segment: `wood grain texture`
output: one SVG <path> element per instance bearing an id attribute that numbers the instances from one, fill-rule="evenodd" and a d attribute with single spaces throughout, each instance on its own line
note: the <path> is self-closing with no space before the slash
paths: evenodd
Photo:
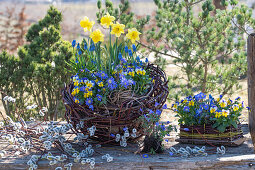
<path id="1" fill-rule="evenodd" d="M 255 33 L 251 34 L 250 34 L 248 38 L 247 54 L 248 70 L 248 104 L 250 108 L 249 117 L 249 128 L 253 144 L 255 147 Z"/>

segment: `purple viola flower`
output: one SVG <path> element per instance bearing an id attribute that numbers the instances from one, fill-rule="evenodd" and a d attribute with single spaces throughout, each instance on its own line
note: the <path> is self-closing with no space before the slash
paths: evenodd
<path id="1" fill-rule="evenodd" d="M 154 114 L 154 111 L 150 110 L 149 113 L 150 114 Z"/>
<path id="2" fill-rule="evenodd" d="M 164 132 L 166 128 L 165 129 L 165 125 L 161 125 L 161 128 Z"/>
<path id="3" fill-rule="evenodd" d="M 159 122 L 156 122 L 155 125 L 158 126 L 159 126 Z"/>
<path id="4" fill-rule="evenodd" d="M 182 130 L 186 131 L 189 131 L 189 128 L 185 128 Z"/>
<path id="5" fill-rule="evenodd" d="M 143 154 L 143 158 L 148 158 L 149 157 L 148 154 Z"/>
<path id="6" fill-rule="evenodd" d="M 160 111 L 162 110 L 156 110 L 156 114 L 158 114 L 160 116 L 162 112 Z"/>
<path id="7" fill-rule="evenodd" d="M 91 105 L 88 107 L 92 110 L 94 110 L 94 109 L 93 105 Z"/>
<path id="8" fill-rule="evenodd" d="M 86 87 L 85 89 L 85 86 L 81 86 L 83 87 L 80 87 L 80 91 L 85 91 Z"/>
<path id="9" fill-rule="evenodd" d="M 189 112 L 190 108 L 188 106 L 184 106 L 183 111 L 188 112 Z"/>
<path id="10" fill-rule="evenodd" d="M 161 108 L 166 109 L 167 109 L 167 104 L 164 104 L 166 105 L 162 105 L 164 106 Z"/>

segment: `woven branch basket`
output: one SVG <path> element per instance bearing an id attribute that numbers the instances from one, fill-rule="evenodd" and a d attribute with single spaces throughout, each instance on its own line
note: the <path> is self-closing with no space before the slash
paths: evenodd
<path id="1" fill-rule="evenodd" d="M 212 128 L 212 125 L 200 125 L 188 126 L 182 125 L 180 126 L 180 130 L 179 139 L 176 139 L 176 141 L 182 143 L 208 145 L 213 145 L 220 146 L 218 145 L 231 146 L 238 146 L 242 144 L 245 140 L 244 135 L 243 137 L 243 132 L 241 129 L 241 124 L 239 124 L 237 129 L 232 126 L 226 128 L 225 132 L 221 133 L 216 129 Z"/>
<path id="2" fill-rule="evenodd" d="M 140 123 L 137 121 L 140 116 L 147 113 L 149 108 L 153 110 L 159 109 L 161 110 L 166 100 L 169 93 L 168 88 L 168 81 L 165 72 L 157 66 L 152 64 L 148 64 L 144 69 L 149 73 L 151 78 L 155 79 L 153 86 L 148 89 L 148 92 L 142 96 L 138 98 L 123 102 L 117 105 L 107 105 L 103 107 L 94 107 L 93 111 L 89 109 L 86 105 L 82 105 L 75 103 L 71 94 L 73 88 L 73 84 L 70 84 L 62 90 L 62 95 L 64 103 L 66 108 L 65 117 L 68 123 L 71 123 L 73 126 L 73 131 L 77 133 L 82 133 L 86 135 L 89 133 L 87 129 L 94 125 L 96 129 L 93 139 L 101 142 L 101 144 L 106 143 L 114 143 L 115 139 L 111 134 L 123 134 L 123 128 L 128 127 L 130 134 L 133 128 L 137 128 L 136 139 L 144 135 L 143 129 Z M 80 123 L 80 121 L 84 121 L 84 128 L 76 128 L 76 125 Z M 155 106 L 155 102 L 159 103 L 159 105 Z M 143 110 L 141 112 L 140 108 Z"/>

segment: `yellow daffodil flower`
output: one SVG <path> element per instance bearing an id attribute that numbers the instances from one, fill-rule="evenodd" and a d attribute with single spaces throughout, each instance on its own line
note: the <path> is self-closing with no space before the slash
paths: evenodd
<path id="1" fill-rule="evenodd" d="M 125 32 L 124 31 L 125 25 L 121 24 L 120 25 L 117 21 L 117 23 L 112 25 L 112 29 L 111 34 L 115 34 L 116 37 L 120 37 L 121 34 Z"/>
<path id="2" fill-rule="evenodd" d="M 101 23 L 101 25 L 106 26 L 104 27 L 109 28 L 109 26 L 113 24 L 113 22 L 115 19 L 115 17 L 114 16 L 110 16 L 108 12 L 107 14 L 102 17 L 100 21 Z"/>
<path id="3" fill-rule="evenodd" d="M 189 103 L 189 106 L 194 106 L 194 101 L 192 99 Z"/>
<path id="4" fill-rule="evenodd" d="M 220 112 L 216 112 L 215 117 L 218 118 L 222 115 L 221 114 Z"/>
<path id="5" fill-rule="evenodd" d="M 126 35 L 127 38 L 131 40 L 132 43 L 136 43 L 134 42 L 140 39 L 139 36 L 141 33 L 139 31 L 138 32 L 136 28 L 131 28 L 133 29 L 128 29 L 128 33 Z"/>
<path id="6" fill-rule="evenodd" d="M 102 42 L 104 41 L 104 34 L 102 34 L 102 33 L 98 28 L 95 32 L 94 30 L 90 35 L 91 40 L 92 39 L 95 44 L 99 42 L 99 41 Z"/>
<path id="7" fill-rule="evenodd" d="M 85 32 L 90 31 L 91 31 L 92 28 L 95 23 L 94 21 L 89 21 L 89 18 L 88 17 L 84 17 L 84 19 L 80 21 L 80 27 L 81 25 L 82 29 L 83 27 Z"/>

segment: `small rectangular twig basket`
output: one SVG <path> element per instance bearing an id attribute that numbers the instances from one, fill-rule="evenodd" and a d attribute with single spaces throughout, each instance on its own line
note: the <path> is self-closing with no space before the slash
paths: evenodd
<path id="1" fill-rule="evenodd" d="M 176 139 L 176 141 L 182 143 L 208 145 L 215 145 L 234 146 L 238 146 L 242 144 L 245 140 L 244 135 L 243 137 L 243 132 L 241 129 L 241 123 L 240 125 L 239 123 L 238 128 L 230 127 L 226 128 L 225 132 L 221 133 L 210 125 L 197 125 L 189 126 L 181 125 L 180 128 L 179 139 Z"/>

